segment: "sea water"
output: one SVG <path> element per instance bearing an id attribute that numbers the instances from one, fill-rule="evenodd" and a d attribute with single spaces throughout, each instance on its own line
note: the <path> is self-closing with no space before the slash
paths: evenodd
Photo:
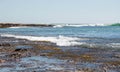
<path id="1" fill-rule="evenodd" d="M 0 28 L 0 34 L 1 36 L 12 37 L 24 39 L 27 39 L 33 41 L 49 41 L 56 44 L 58 46 L 79 46 L 93 48 L 120 48 L 120 26 L 107 26 L 103 25 L 99 26 L 93 25 L 89 26 L 91 25 L 83 25 L 85 26 L 78 25 L 72 24 L 74 25 L 57 25 L 53 27 L 18 27 L 4 28 Z"/>

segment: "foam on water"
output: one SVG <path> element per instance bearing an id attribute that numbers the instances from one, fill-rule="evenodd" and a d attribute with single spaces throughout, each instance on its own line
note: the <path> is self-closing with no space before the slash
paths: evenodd
<path id="1" fill-rule="evenodd" d="M 59 35 L 58 37 L 46 37 L 40 36 L 42 37 L 38 36 L 40 37 L 34 36 L 23 36 L 17 35 L 7 34 L 3 34 L 0 36 L 8 37 L 12 37 L 22 39 L 26 39 L 32 41 L 48 41 L 54 43 L 59 46 L 77 46 L 91 48 L 106 48 L 110 49 L 111 48 L 116 49 L 120 49 L 120 43 L 119 42 L 117 43 L 113 43 L 115 42 L 110 43 L 108 42 L 109 43 L 104 42 L 98 43 L 100 42 L 96 43 L 97 42 L 94 43 L 95 40 L 91 40 L 88 38 L 84 38 L 70 37 L 63 36 Z M 87 43 L 87 41 L 90 41 L 92 43 Z"/>
<path id="2" fill-rule="evenodd" d="M 15 35 L 7 34 L 3 34 L 0 36 L 8 37 L 12 37 L 16 38 L 25 39 L 32 41 L 49 41 L 53 43 L 56 43 L 56 45 L 61 46 L 70 46 L 81 45 L 82 43 L 81 42 L 77 42 L 77 41 L 82 40 L 83 40 L 83 39 L 75 37 L 70 37 L 60 36 L 60 35 L 57 37 L 44 37 L 40 36 L 42 37 L 32 36 L 23 36 Z"/>
<path id="3" fill-rule="evenodd" d="M 62 25 L 56 25 L 52 27 L 56 28 L 60 28 L 65 26 Z"/>
<path id="4" fill-rule="evenodd" d="M 99 24 L 55 24 L 55 26 L 53 26 L 54 28 L 59 27 L 76 27 L 89 26 L 109 26 L 107 24 L 103 24 L 97 23 Z"/>
<path id="5" fill-rule="evenodd" d="M 111 43 L 107 45 L 112 46 L 110 47 L 115 48 L 120 49 L 120 43 Z"/>

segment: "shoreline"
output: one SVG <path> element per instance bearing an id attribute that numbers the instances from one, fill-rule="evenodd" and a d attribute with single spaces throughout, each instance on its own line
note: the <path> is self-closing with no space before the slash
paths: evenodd
<path id="1" fill-rule="evenodd" d="M 31 41 L 23 39 L 17 39 L 10 37 L 0 37 L 0 70 L 9 68 L 13 70 L 14 71 L 21 71 L 25 72 L 31 70 L 29 69 L 33 69 L 35 71 L 39 70 L 44 71 L 50 71 L 54 72 L 58 71 L 63 72 L 68 71 L 68 72 L 73 70 L 78 71 L 95 72 L 107 70 L 108 71 L 120 71 L 119 67 L 120 65 L 120 54 L 118 50 L 114 50 L 112 51 L 110 50 L 90 48 L 72 47 L 61 47 L 57 46 L 53 43 L 40 41 Z M 48 60 L 42 65 L 50 65 L 44 68 L 48 68 L 46 69 L 48 70 L 40 69 L 37 67 L 42 67 L 41 65 L 42 61 L 40 61 L 45 59 L 46 61 L 46 57 Z M 32 64 L 30 63 L 25 62 L 25 64 L 23 63 L 24 59 L 29 59 L 29 58 L 31 59 L 27 61 L 30 62 L 32 57 Z M 17 63 L 19 63 L 18 69 L 20 69 L 20 70 L 14 69 L 15 68 Z M 38 63 L 39 61 L 40 65 L 36 66 L 33 62 Z M 52 64 L 53 68 L 49 69 L 49 68 Z M 49 60 L 53 61 L 53 63 L 50 63 Z M 56 71 L 55 67 L 59 68 Z M 61 61 L 62 61 L 64 62 L 61 63 Z M 36 67 L 34 68 L 35 65 Z M 43 58 L 44 56 L 45 58 Z M 60 59 L 60 63 L 59 62 Z M 37 59 L 34 59 L 35 58 Z M 39 59 L 40 57 L 40 60 Z M 57 59 L 59 60 L 56 60 Z"/>

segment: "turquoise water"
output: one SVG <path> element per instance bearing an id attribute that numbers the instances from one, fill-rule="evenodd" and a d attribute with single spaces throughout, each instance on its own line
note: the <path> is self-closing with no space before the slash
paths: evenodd
<path id="1" fill-rule="evenodd" d="M 17 36 L 17 38 L 23 38 L 33 40 L 31 39 L 35 40 L 43 40 L 47 41 L 47 40 L 57 44 L 57 45 L 64 46 L 72 46 L 84 44 L 90 45 L 92 42 L 92 46 L 94 43 L 95 45 L 102 44 L 101 46 L 108 45 L 113 47 L 114 46 L 118 48 L 120 47 L 120 27 L 118 26 L 83 26 L 77 27 L 69 26 L 66 26 L 62 27 L 42 27 L 44 28 L 38 27 L 27 27 L 11 28 L 1 28 L 0 31 L 0 35 L 7 36 L 3 34 L 11 35 L 15 35 L 13 37 Z M 19 37 L 21 36 L 27 36 L 25 37 Z M 83 38 L 83 40 L 80 39 Z M 30 38 L 31 37 L 33 38 Z M 36 38 L 37 36 L 37 39 Z"/>

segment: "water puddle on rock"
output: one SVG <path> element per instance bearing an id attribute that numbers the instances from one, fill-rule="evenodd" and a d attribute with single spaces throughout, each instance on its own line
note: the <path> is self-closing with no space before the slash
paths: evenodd
<path id="1" fill-rule="evenodd" d="M 44 71 L 49 70 L 47 71 L 52 70 L 62 70 L 63 69 L 60 65 L 65 63 L 65 61 L 63 60 L 56 59 L 52 58 L 48 58 L 39 56 L 34 56 L 34 57 L 20 58 L 22 59 L 18 62 L 13 62 L 11 63 L 12 67 L 6 67 L 0 68 L 0 71 L 5 72 L 14 72 L 18 71 L 16 72 L 20 71 L 24 71 L 22 72 L 26 71 L 30 72 L 29 71 L 31 72 L 31 70 L 34 71 Z M 6 63 L 2 63 L 4 64 L 0 64 L 2 65 L 6 65 Z"/>

